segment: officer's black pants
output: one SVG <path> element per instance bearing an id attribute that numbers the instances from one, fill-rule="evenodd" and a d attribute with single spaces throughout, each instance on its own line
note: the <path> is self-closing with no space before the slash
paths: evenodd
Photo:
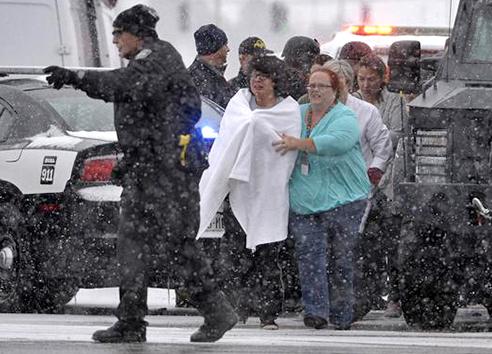
<path id="1" fill-rule="evenodd" d="M 170 195 L 172 189 L 148 187 L 144 186 L 126 186 L 121 199 L 121 212 L 118 235 L 118 257 L 120 265 L 120 303 L 116 311 L 116 315 L 120 320 L 144 323 L 143 319 L 147 312 L 147 288 L 150 282 L 170 276 L 177 281 L 174 285 L 186 288 L 190 295 L 193 306 L 211 297 L 218 291 L 210 266 L 204 260 L 196 246 L 195 237 L 199 219 L 198 209 L 198 201 L 192 197 L 197 195 L 197 190 L 185 193 L 178 188 Z"/>

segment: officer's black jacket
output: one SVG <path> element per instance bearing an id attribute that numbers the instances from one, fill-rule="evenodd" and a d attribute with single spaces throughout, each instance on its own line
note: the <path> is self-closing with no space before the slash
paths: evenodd
<path id="1" fill-rule="evenodd" d="M 88 71 L 76 86 L 92 97 L 115 103 L 115 125 L 119 143 L 124 154 L 120 168 L 123 173 L 138 179 L 154 178 L 163 171 L 175 169 L 178 161 L 180 149 L 177 144 L 179 134 L 190 133 L 200 116 L 201 100 L 184 65 L 180 55 L 170 43 L 158 39 L 146 38 L 143 49 L 129 63 L 127 67 L 105 72 Z"/>
<path id="2" fill-rule="evenodd" d="M 306 87 L 308 83 L 307 77 L 299 70 L 288 66 L 287 70 L 287 74 L 286 93 L 292 97 L 297 100 L 305 94 L 307 93 Z"/>
<path id="3" fill-rule="evenodd" d="M 229 81 L 229 83 L 232 88 L 235 92 L 239 91 L 240 89 L 249 87 L 248 76 L 244 74 L 242 70 L 240 70 L 237 76 Z"/>
<path id="4" fill-rule="evenodd" d="M 226 80 L 223 75 L 214 68 L 200 60 L 197 57 L 188 69 L 188 70 L 191 75 L 193 82 L 201 95 L 206 97 L 225 108 L 235 92 Z"/>

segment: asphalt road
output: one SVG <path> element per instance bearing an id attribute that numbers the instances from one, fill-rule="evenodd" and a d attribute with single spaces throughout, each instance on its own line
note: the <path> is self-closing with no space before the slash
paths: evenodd
<path id="1" fill-rule="evenodd" d="M 402 319 L 385 319 L 380 311 L 373 311 L 364 319 L 356 323 L 351 331 L 336 331 L 332 328 L 317 330 L 305 328 L 300 316 L 293 315 L 279 319 L 280 331 L 269 331 L 260 329 L 258 318 L 250 318 L 246 324 L 240 324 L 226 334 L 221 341 L 211 344 L 193 344 L 189 342 L 189 336 L 203 321 L 197 316 L 148 315 L 149 326 L 147 336 L 148 342 L 143 344 L 98 344 L 91 341 L 91 335 L 94 331 L 111 325 L 114 320 L 113 316 L 64 314 L 58 315 L 20 314 L 0 314 L 0 354 L 41 353 L 89 353 L 93 354 L 106 353 L 291 353 L 358 353 L 379 354 L 396 353 L 400 354 L 415 353 L 449 354 L 462 353 L 492 353 L 492 334 L 486 311 L 481 307 L 474 307 L 460 310 L 452 330 L 444 332 L 420 332 L 407 327 Z"/>

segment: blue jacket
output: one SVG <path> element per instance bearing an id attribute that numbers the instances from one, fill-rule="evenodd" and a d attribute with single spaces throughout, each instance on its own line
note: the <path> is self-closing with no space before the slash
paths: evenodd
<path id="1" fill-rule="evenodd" d="M 347 107 L 338 102 L 315 126 L 310 135 L 316 147 L 316 153 L 307 154 L 307 158 L 309 162 L 309 170 L 306 176 L 301 169 L 301 165 L 306 158 L 306 153 L 300 151 L 290 182 L 290 204 L 291 210 L 298 214 L 312 214 L 327 211 L 337 207 L 357 200 L 366 199 L 371 188 L 366 171 L 366 167 L 359 143 L 359 129 L 357 120 L 354 113 Z M 301 105 L 302 129 L 302 137 L 307 139 L 305 118 L 310 104 Z"/>

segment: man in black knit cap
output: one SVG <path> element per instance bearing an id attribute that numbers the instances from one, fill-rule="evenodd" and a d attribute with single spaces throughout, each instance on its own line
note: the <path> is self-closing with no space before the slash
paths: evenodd
<path id="1" fill-rule="evenodd" d="M 206 97 L 225 108 L 235 92 L 224 77 L 229 49 L 228 44 L 228 39 L 224 31 L 213 24 L 207 24 L 199 28 L 194 34 L 195 42 L 197 53 L 197 57 L 188 69 L 191 75 L 193 82 L 201 95 Z"/>
<path id="2" fill-rule="evenodd" d="M 190 300 L 204 318 L 204 323 L 191 337 L 192 342 L 214 342 L 237 323 L 237 317 L 230 304 L 218 289 L 211 270 L 196 247 L 195 236 L 198 228 L 199 214 L 198 172 L 189 166 L 190 156 L 181 154 L 182 150 L 193 151 L 188 146 L 193 144 L 193 129 L 200 116 L 200 98 L 183 63 L 180 55 L 170 43 L 158 39 L 155 26 L 159 18 L 154 9 L 144 5 L 137 5 L 118 14 L 113 24 L 113 42 L 117 47 L 121 57 L 130 60 L 127 67 L 105 72 L 95 71 L 77 72 L 54 66 L 44 69 L 50 75 L 46 80 L 57 89 L 66 84 L 84 91 L 91 97 L 115 103 L 115 127 L 124 157 L 113 173 L 115 180 L 124 187 L 121 199 L 121 212 L 118 233 L 118 258 L 120 265 L 120 302 L 115 314 L 119 320 L 108 329 L 96 331 L 92 336 L 95 341 L 109 343 L 146 341 L 147 287 L 158 272 L 171 272 L 190 293 Z"/>

